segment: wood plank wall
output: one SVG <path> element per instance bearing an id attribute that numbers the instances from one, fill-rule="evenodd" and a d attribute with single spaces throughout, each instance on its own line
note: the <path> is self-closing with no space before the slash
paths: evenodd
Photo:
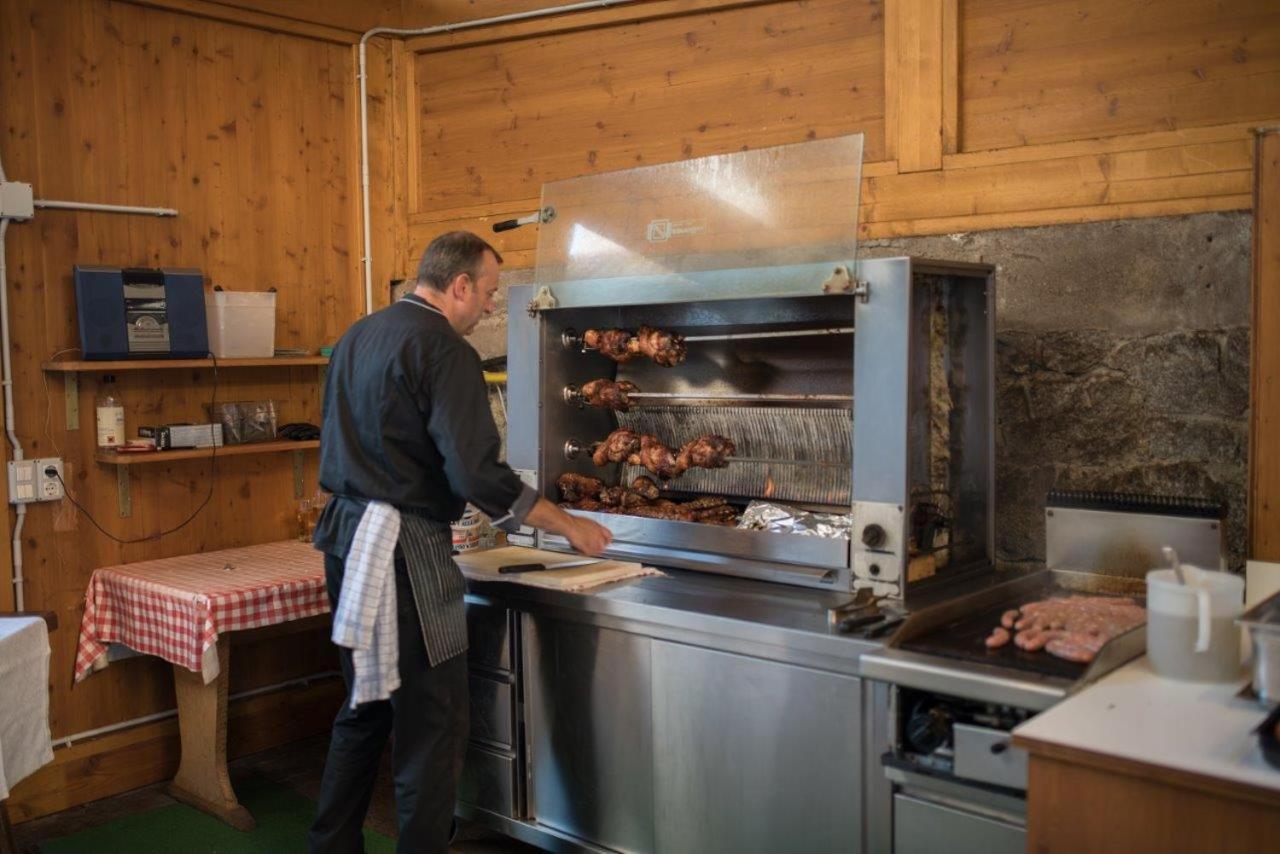
<path id="1" fill-rule="evenodd" d="M 1280 127 L 1271 127 L 1258 134 L 1254 223 L 1253 336 L 1250 469 L 1249 491 L 1251 500 L 1249 517 L 1250 557 L 1268 561 L 1280 561 Z"/>
<path id="2" fill-rule="evenodd" d="M 603 11 L 409 40 L 412 57 L 402 80 L 414 133 L 405 161 L 409 247 L 399 253 L 406 266 L 432 236 L 453 228 L 486 229 L 489 222 L 536 208 L 540 183 L 593 172 L 861 131 L 867 136 L 861 234 L 874 237 L 1247 208 L 1251 205 L 1251 126 L 1280 116 L 1280 7 L 1267 0 L 1224 0 L 1214 5 L 1182 0 L 1154 8 L 1142 0 L 792 0 L 781 2 L 652 1 Z M 521 229 L 498 236 L 498 247 L 515 267 L 531 264 L 536 231 Z"/>
<path id="3" fill-rule="evenodd" d="M 28 457 L 63 455 L 72 493 L 109 532 L 122 539 L 140 538 L 177 525 L 209 500 L 188 526 L 160 540 L 120 546 L 100 533 L 68 503 L 31 505 L 23 534 L 26 607 L 57 611 L 61 628 L 52 636 L 51 723 L 55 739 L 174 708 L 170 667 L 148 657 L 121 661 L 73 688 L 71 675 L 86 583 L 97 566 L 284 539 L 294 534 L 295 488 L 291 453 L 223 459 L 130 467 L 132 516 L 120 518 L 115 468 L 94 463 L 93 398 L 101 376 L 80 376 L 79 429 L 67 430 L 63 375 L 43 376 L 39 363 L 79 344 L 71 277 L 73 263 L 199 267 L 208 281 L 235 290 L 278 289 L 277 346 L 317 347 L 332 342 L 364 309 L 358 273 L 358 166 L 352 50 L 347 43 L 149 6 L 100 0 L 13 0 L 0 5 L 0 153 L 10 179 L 31 182 L 38 198 L 174 207 L 178 218 L 39 211 L 33 221 L 10 226 L 7 243 L 14 346 L 16 428 Z M 18 787 L 10 804 L 20 819 L 158 780 L 177 759 L 171 733 L 155 724 L 56 752 L 57 762 Z M 336 669 L 324 626 L 273 638 L 242 637 L 232 653 L 232 693 Z M 119 373 L 129 431 L 144 423 L 202 419 L 214 390 L 211 370 Z M 222 370 L 216 378 L 218 400 L 275 399 L 281 422 L 319 420 L 318 368 Z M 251 742 L 260 747 L 328 728 L 337 694 L 315 689 L 295 694 L 313 703 L 258 699 L 232 717 L 262 735 Z M 316 490 L 314 451 L 305 457 L 305 489 Z M 269 720 L 287 706 L 294 723 Z"/>
<path id="4" fill-rule="evenodd" d="M 400 42 L 374 38 L 369 47 L 375 302 L 387 301 L 386 280 L 406 276 L 429 238 L 452 227 L 486 231 L 489 222 L 535 208 L 541 183 L 604 170 L 857 132 L 867 134 L 860 231 L 866 238 L 1250 208 L 1254 181 L 1252 127 L 1280 120 L 1280 7 L 1270 0 L 1171 1 L 1155 8 L 1144 0 L 644 0 L 611 8 Z M 61 378 L 43 378 L 38 362 L 76 343 L 69 268 L 76 262 L 195 265 L 229 288 L 277 287 L 282 295 L 278 343 L 314 347 L 332 340 L 363 309 L 354 42 L 372 25 L 420 26 L 546 7 L 544 0 L 67 0 L 10 0 L 0 6 L 0 150 L 11 178 L 33 182 L 38 196 L 173 206 L 183 213 L 174 221 L 46 212 L 9 233 L 19 431 L 29 454 L 62 453 L 76 496 L 116 535 L 139 537 L 180 521 L 204 499 L 207 464 L 185 463 L 133 472 L 134 516 L 120 519 L 113 471 L 92 463 L 90 430 L 66 430 Z M 220 461 L 211 505 L 183 532 L 158 542 L 117 547 L 68 506 L 33 508 L 26 523 L 27 605 L 58 610 L 64 626 L 54 640 L 53 723 L 59 736 L 172 707 L 169 674 L 154 661 L 124 660 L 72 690 L 69 674 L 84 587 L 93 566 L 287 537 L 294 500 L 290 462 L 286 455 Z M 172 727 L 153 725 L 80 744 L 14 794 L 15 813 L 29 817 L 163 778 L 175 761 Z M 327 667 L 324 637 L 315 632 L 247 640 L 236 648 L 233 692 Z M 147 418 L 197 418 L 212 379 L 207 372 L 121 376 L 130 428 Z M 334 691 L 308 689 L 279 700 L 246 702 L 239 716 L 258 748 L 322 724 Z M 275 396 L 291 420 L 316 417 L 315 371 L 253 372 L 220 376 L 220 399 Z M 511 267 L 531 265 L 536 233 L 527 227 L 496 238 Z M 78 401 L 87 419 L 96 381 L 86 376 Z"/>

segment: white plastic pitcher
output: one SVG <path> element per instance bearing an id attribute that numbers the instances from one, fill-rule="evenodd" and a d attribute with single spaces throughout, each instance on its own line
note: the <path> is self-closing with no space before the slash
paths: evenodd
<path id="1" fill-rule="evenodd" d="M 1154 570 L 1147 573 L 1147 654 L 1156 672 L 1165 677 L 1198 682 L 1221 682 L 1235 680 L 1241 672 L 1240 633 L 1234 622 L 1243 612 L 1244 578 L 1224 572 L 1203 570 L 1183 563 L 1181 569 L 1187 584 L 1180 584 L 1173 569 Z"/>

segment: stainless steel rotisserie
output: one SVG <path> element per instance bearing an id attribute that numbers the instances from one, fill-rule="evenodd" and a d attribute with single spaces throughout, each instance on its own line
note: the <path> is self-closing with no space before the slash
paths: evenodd
<path id="1" fill-rule="evenodd" d="M 557 480 L 568 473 L 600 478 L 606 487 L 626 487 L 644 475 L 658 484 L 660 497 L 590 496 L 574 505 L 614 531 L 612 554 L 667 565 L 844 591 L 864 586 L 897 599 L 990 569 L 992 554 L 993 273 L 987 266 L 897 258 L 853 262 L 862 139 L 852 137 L 582 178 L 545 186 L 543 204 L 555 217 L 540 230 L 537 283 L 509 290 L 509 459 L 548 499 L 561 501 Z M 760 499 L 853 519 L 815 534 L 734 527 L 735 512 Z M 634 431 L 631 446 L 615 454 L 593 453 L 619 427 Z M 721 498 L 733 508 L 689 519 L 690 500 Z M 689 442 L 700 438 L 719 443 L 720 452 L 689 457 Z M 542 548 L 564 548 L 562 540 L 539 535 Z"/>

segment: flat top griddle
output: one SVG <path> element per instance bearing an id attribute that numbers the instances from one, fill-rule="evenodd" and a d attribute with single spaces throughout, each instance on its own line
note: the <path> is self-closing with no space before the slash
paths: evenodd
<path id="1" fill-rule="evenodd" d="M 983 609 L 963 615 L 937 626 L 918 636 L 903 641 L 897 646 L 901 649 L 971 663 L 988 665 L 1073 681 L 1083 677 L 1089 665 L 1061 659 L 1045 651 L 1029 652 L 1018 648 L 1011 642 L 995 650 L 986 648 L 984 642 L 994 628 L 1000 625 L 1000 617 L 1004 612 L 1028 603 L 1058 596 L 1099 595 L 1055 586 L 1039 590 L 1029 595 L 1022 595 Z"/>

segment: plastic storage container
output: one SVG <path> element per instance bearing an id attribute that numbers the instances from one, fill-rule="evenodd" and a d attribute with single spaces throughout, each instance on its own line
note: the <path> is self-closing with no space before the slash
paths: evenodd
<path id="1" fill-rule="evenodd" d="M 1183 563 L 1182 568 L 1187 584 L 1180 584 L 1173 569 L 1154 570 L 1147 573 L 1147 653 L 1154 670 L 1162 676 L 1196 682 L 1225 682 L 1237 678 L 1241 670 L 1241 636 L 1235 622 L 1242 614 L 1244 597 L 1244 578 L 1221 571 L 1207 571 Z"/>
<path id="2" fill-rule="evenodd" d="M 217 358 L 269 358 L 274 355 L 276 310 L 276 295 L 274 291 L 252 292 L 212 291 L 205 296 L 210 349 Z"/>

